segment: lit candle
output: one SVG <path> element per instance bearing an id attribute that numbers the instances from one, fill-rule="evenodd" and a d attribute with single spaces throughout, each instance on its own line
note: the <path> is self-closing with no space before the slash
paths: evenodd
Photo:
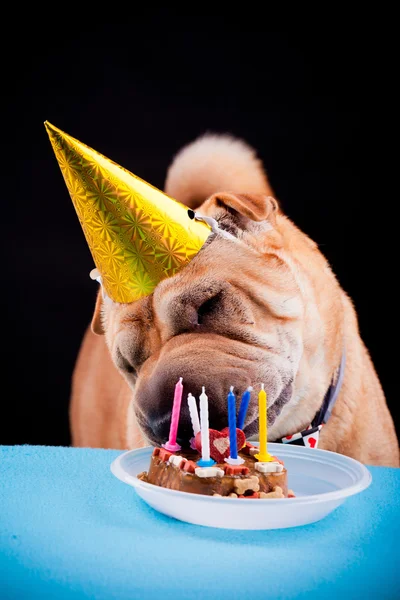
<path id="1" fill-rule="evenodd" d="M 210 456 L 209 425 L 208 397 L 205 393 L 205 388 L 203 385 L 202 389 L 202 393 L 200 396 L 200 404 L 201 438 L 202 458 L 196 463 L 202 467 L 214 466 L 215 462 Z"/>
<path id="2" fill-rule="evenodd" d="M 180 413 L 182 394 L 183 393 L 182 376 L 177 383 L 175 389 L 173 405 L 170 428 L 169 439 L 165 444 L 162 444 L 163 447 L 169 451 L 174 452 L 181 450 L 181 446 L 176 442 L 179 419 Z"/>
<path id="3" fill-rule="evenodd" d="M 196 449 L 195 444 L 195 438 L 198 432 L 201 430 L 200 425 L 198 411 L 195 397 L 189 392 L 187 399 L 189 410 L 193 431 L 193 436 L 191 440 L 190 439 L 190 444 L 192 449 Z"/>
<path id="4" fill-rule="evenodd" d="M 237 445 L 236 418 L 236 400 L 235 395 L 233 392 L 233 386 L 231 386 L 230 391 L 228 395 L 228 419 L 229 427 L 230 449 L 230 454 L 229 458 L 224 459 L 228 464 L 235 465 L 239 465 L 244 463 L 244 460 L 238 456 Z"/>
<path id="5" fill-rule="evenodd" d="M 249 386 L 242 396 L 241 402 L 238 415 L 237 427 L 242 430 L 243 430 L 245 419 L 249 404 L 251 396 L 251 391 L 253 391 L 253 387 Z"/>
<path id="6" fill-rule="evenodd" d="M 258 399 L 259 403 L 259 453 L 254 456 L 258 461 L 263 462 L 268 462 L 273 460 L 273 458 L 267 451 L 267 397 L 266 393 L 264 389 L 264 384 L 261 384 L 261 389 L 259 393 Z"/>

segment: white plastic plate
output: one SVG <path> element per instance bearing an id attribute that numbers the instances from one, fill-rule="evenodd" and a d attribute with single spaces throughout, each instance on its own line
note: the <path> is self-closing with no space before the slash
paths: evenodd
<path id="1" fill-rule="evenodd" d="M 141 481 L 136 477 L 140 473 L 148 470 L 153 447 L 148 447 L 125 452 L 115 459 L 111 465 L 111 471 L 120 480 L 134 487 L 141 498 L 154 509 L 170 517 L 193 524 L 219 528 L 250 530 L 278 529 L 305 525 L 318 521 L 328 515 L 349 497 L 361 492 L 369 486 L 372 480 L 371 474 L 364 465 L 355 460 L 342 455 L 323 450 L 288 445 L 269 443 L 268 451 L 283 460 L 287 469 L 289 488 L 294 491 L 296 498 L 280 499 L 243 499 L 206 496 L 171 490 Z"/>

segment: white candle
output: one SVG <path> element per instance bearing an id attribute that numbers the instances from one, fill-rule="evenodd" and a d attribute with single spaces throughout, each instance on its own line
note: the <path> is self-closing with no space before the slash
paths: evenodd
<path id="1" fill-rule="evenodd" d="M 189 392 L 187 400 L 189 409 L 189 410 L 193 431 L 193 436 L 195 437 L 198 432 L 201 431 L 199 418 L 197 406 L 195 397 L 190 393 Z"/>
<path id="2" fill-rule="evenodd" d="M 209 420 L 208 401 L 208 397 L 205 393 L 205 388 L 203 385 L 202 389 L 202 393 L 200 396 L 200 409 L 201 431 L 202 460 L 202 462 L 210 462 L 209 432 Z"/>

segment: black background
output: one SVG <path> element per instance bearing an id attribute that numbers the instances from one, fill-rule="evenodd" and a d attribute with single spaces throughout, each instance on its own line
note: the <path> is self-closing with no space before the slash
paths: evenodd
<path id="1" fill-rule="evenodd" d="M 376 74 L 380 69 L 376 45 L 358 31 L 277 33 L 254 27 L 254 18 L 211 16 L 184 17 L 171 11 L 154 11 L 153 15 L 136 15 L 135 20 L 120 24 L 68 25 L 43 23 L 21 36 L 7 52 L 3 74 L 8 102 L 2 129 L 12 163 L 3 196 L 3 360 L 3 411 L 11 407 L 11 415 L 0 420 L 0 444 L 34 444 L 69 445 L 68 406 L 71 374 L 84 330 L 91 318 L 97 287 L 88 277 L 94 265 L 42 122 L 47 120 L 162 189 L 168 164 L 180 147 L 206 131 L 228 132 L 244 139 L 256 148 L 265 165 L 274 191 L 288 215 L 321 246 L 345 290 L 353 297 L 359 316 L 361 333 L 371 353 L 393 414 L 397 403 L 395 360 L 386 339 L 391 335 L 393 300 L 387 290 L 390 266 L 386 226 L 382 226 L 381 210 L 384 202 L 379 193 L 386 169 L 378 164 L 382 149 L 371 140 L 390 110 L 381 81 L 377 92 Z"/>

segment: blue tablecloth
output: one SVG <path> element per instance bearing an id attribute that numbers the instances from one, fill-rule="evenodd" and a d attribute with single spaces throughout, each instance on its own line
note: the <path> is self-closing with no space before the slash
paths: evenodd
<path id="1" fill-rule="evenodd" d="M 400 469 L 372 468 L 373 482 L 369 489 L 347 501 L 327 518 L 313 525 L 284 530 L 254 532 L 221 530 L 199 527 L 172 520 L 155 512 L 139 499 L 133 489 L 114 478 L 108 467 L 119 451 L 30 446 L 0 447 L 0 596 L 1 600 L 18 599 L 106 599 L 181 600 L 246 599 L 333 598 L 400 598 L 400 558 L 399 546 L 400 524 Z"/>

